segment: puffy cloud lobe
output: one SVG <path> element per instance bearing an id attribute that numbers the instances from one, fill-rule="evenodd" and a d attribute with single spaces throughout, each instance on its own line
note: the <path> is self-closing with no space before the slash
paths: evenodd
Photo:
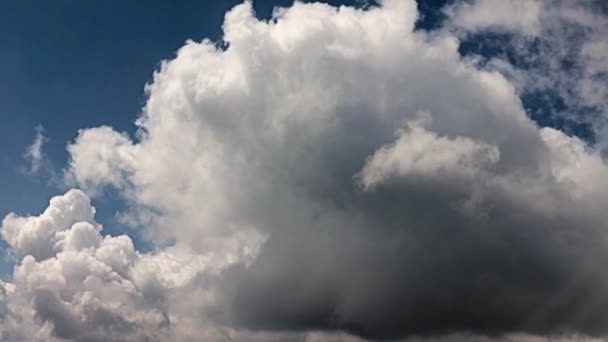
<path id="1" fill-rule="evenodd" d="M 71 184 L 79 184 L 92 193 L 96 192 L 102 184 L 110 184 L 116 186 L 120 186 L 124 178 L 124 173 L 128 172 L 132 167 L 135 151 L 135 149 L 127 135 L 116 132 L 111 128 L 106 126 L 80 131 L 76 144 L 81 148 L 75 148 L 73 144 L 68 146 L 68 151 L 71 157 L 70 163 L 70 167 L 79 170 L 79 172 L 65 175 L 66 181 Z"/>
<path id="2" fill-rule="evenodd" d="M 68 230 L 74 225 L 78 223 L 82 225 L 87 223 L 92 224 L 95 211 L 90 205 L 90 199 L 80 191 L 71 191 L 63 197 L 55 197 L 51 199 L 50 204 L 43 214 L 37 217 L 20 217 L 14 214 L 10 214 L 4 218 L 0 232 L 3 238 L 11 247 L 13 252 L 20 256 L 30 255 L 39 260 L 47 258 L 54 255 L 54 245 L 67 237 L 62 231 Z"/>
<path id="3" fill-rule="evenodd" d="M 20 217 L 11 214 L 3 221 L 2 234 L 15 252 L 24 257 L 15 270 L 13 282 L 14 289 L 9 297 L 9 310 L 11 314 L 34 325 L 39 321 L 49 325 L 53 336 L 74 340 L 128 340 L 130 336 L 144 337 L 136 328 L 146 324 L 156 327 L 163 318 L 162 313 L 154 307 L 145 307 L 137 286 L 128 276 L 138 256 L 128 236 L 103 238 L 100 234 L 101 227 L 92 219 L 95 211 L 86 195 L 79 190 L 71 190 L 64 195 L 52 198 L 49 206 L 40 216 Z M 15 297 L 28 299 L 25 303 L 18 301 Z M 124 257 L 123 263 L 117 262 L 120 257 Z M 53 338 L 47 335 L 39 339 Z M 25 339 L 35 339 L 31 336 Z"/>
<path id="4" fill-rule="evenodd" d="M 94 248 L 99 246 L 101 238 L 96 228 L 91 224 L 84 222 L 79 222 L 74 224 L 69 231 L 61 231 L 56 234 L 58 240 L 54 246 L 56 250 L 73 250 L 78 251 L 87 248 Z"/>
<path id="5" fill-rule="evenodd" d="M 2 235 L 23 260 L 16 269 L 8 306 L 12 315 L 23 316 L 41 332 L 68 339 L 141 340 L 336 340 L 380 339 L 449 334 L 444 339 L 458 340 L 468 334 L 507 334 L 505 340 L 534 337 L 512 333 L 558 334 L 564 331 L 603 336 L 608 318 L 608 295 L 603 268 L 606 258 L 606 196 L 601 190 L 608 171 L 600 155 L 581 141 L 554 129 L 540 128 L 525 115 L 515 86 L 499 72 L 486 70 L 458 55 L 459 39 L 446 31 L 429 32 L 413 31 L 418 16 L 414 1 L 387 0 L 369 10 L 300 3 L 278 11 L 270 22 L 257 20 L 248 1 L 228 12 L 223 26 L 226 49 L 208 41 L 186 43 L 173 60 L 164 62 L 147 89 L 149 98 L 139 121 L 138 142 L 107 127 L 82 130 L 71 145 L 67 177 L 94 195 L 105 185 L 115 186 L 134 208 L 129 221 L 141 225 L 158 249 L 148 255 L 137 252 L 128 236 L 102 237 L 87 196 L 77 190 L 52 200 L 48 210 L 38 217 L 8 216 L 3 222 Z"/>
<path id="6" fill-rule="evenodd" d="M 209 256 L 195 254 L 184 248 L 169 248 L 157 253 L 142 254 L 135 250 L 132 240 L 127 236 L 101 236 L 101 226 L 93 220 L 95 211 L 88 197 L 81 190 L 71 190 L 63 195 L 51 198 L 48 209 L 38 216 L 21 217 L 14 214 L 7 215 L 0 230 L 19 260 L 10 283 L 0 283 L 0 338 L 4 341 L 162 341 L 174 338 L 180 341 L 194 341 L 204 338 L 211 340 L 223 340 L 227 333 L 220 327 L 206 328 L 198 318 L 190 318 L 197 309 L 187 306 L 188 312 L 181 308 L 179 303 L 189 303 L 194 290 L 190 284 L 194 278 L 207 272 L 216 273 L 224 267 L 217 262 L 211 265 Z M 195 303 L 200 304 L 210 291 L 199 290 Z M 172 298 L 179 298 L 176 304 L 172 302 Z"/>
<path id="7" fill-rule="evenodd" d="M 87 196 L 79 190 L 71 190 L 64 195 L 52 198 L 48 207 L 40 216 L 21 217 L 11 214 L 3 221 L 2 234 L 19 256 L 24 256 L 15 270 L 12 283 L 6 284 L 3 335 L 3 339 L 51 341 L 54 337 L 79 341 L 121 341 L 162 340 L 167 338 L 167 329 L 180 320 L 169 316 L 165 301 L 169 291 L 180 287 L 205 267 L 206 260 L 181 250 L 178 255 L 169 249 L 159 255 L 142 255 L 134 249 L 131 239 L 127 236 L 100 236 L 101 227 L 93 220 L 94 210 Z M 9 326 L 13 322 L 23 322 L 16 326 Z M 35 328 L 20 330 L 19 326 Z"/>
<path id="8" fill-rule="evenodd" d="M 429 132 L 415 124 L 411 124 L 405 129 L 399 131 L 397 140 L 393 145 L 381 147 L 367 162 L 360 175 L 363 187 L 367 189 L 372 188 L 380 184 L 402 177 L 406 178 L 414 176 L 427 177 L 431 176 L 443 177 L 447 174 L 462 177 L 462 182 L 467 178 L 476 177 L 481 170 L 498 162 L 499 158 L 499 150 L 494 146 L 477 142 L 468 138 L 458 137 L 451 139 L 447 137 L 438 137 L 434 132 Z"/>

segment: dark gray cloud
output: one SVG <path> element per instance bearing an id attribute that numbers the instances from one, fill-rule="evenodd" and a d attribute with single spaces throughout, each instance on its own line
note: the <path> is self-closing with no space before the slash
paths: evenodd
<path id="1" fill-rule="evenodd" d="M 605 274 L 601 270 L 607 254 L 603 222 L 593 220 L 575 203 L 566 204 L 574 207 L 547 217 L 496 196 L 489 199 L 483 221 L 473 220 L 459 210 L 457 204 L 466 198 L 457 191 L 448 192 L 446 187 L 414 179 L 411 183 L 403 182 L 393 187 L 351 197 L 357 204 L 347 203 L 344 209 L 337 209 L 344 217 L 337 220 L 320 216 L 310 221 L 308 226 L 291 230 L 287 225 L 273 233 L 250 268 L 238 266 L 228 271 L 221 286 L 225 300 L 221 304 L 223 321 L 243 328 L 278 330 L 342 329 L 367 338 L 399 338 L 415 335 L 435 335 L 458 331 L 495 335 L 513 332 L 525 332 L 544 335 L 580 331 L 593 335 L 605 335 L 608 316 L 608 294 Z"/>
<path id="2" fill-rule="evenodd" d="M 69 310 L 57 297 L 55 293 L 49 290 L 43 289 L 36 290 L 34 297 L 34 308 L 37 318 L 43 321 L 51 321 L 53 328 L 53 333 L 58 337 L 66 339 L 72 339 L 82 334 L 84 328 L 80 323 L 76 315 Z"/>

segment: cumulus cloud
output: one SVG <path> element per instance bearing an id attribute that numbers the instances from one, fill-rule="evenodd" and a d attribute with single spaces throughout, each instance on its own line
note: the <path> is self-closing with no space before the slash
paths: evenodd
<path id="1" fill-rule="evenodd" d="M 123 133 L 118 133 L 111 128 L 106 126 L 94 128 L 80 131 L 79 135 L 75 144 L 68 145 L 67 149 L 71 156 L 70 163 L 70 168 L 79 170 L 78 173 L 65 173 L 65 180 L 70 184 L 76 185 L 77 184 L 86 189 L 91 193 L 98 192 L 101 184 L 110 184 L 118 187 L 123 185 L 124 174 L 130 172 L 133 162 L 135 152 L 135 148 L 127 135 Z"/>
<path id="2" fill-rule="evenodd" d="M 186 316 L 181 316 L 179 309 L 171 310 L 170 296 L 178 296 L 187 301 L 186 285 L 196 275 L 216 268 L 219 264 L 210 265 L 206 257 L 191 253 L 186 249 L 168 248 L 158 253 L 141 254 L 135 250 L 132 240 L 127 235 L 113 236 L 101 236 L 102 226 L 94 221 L 95 209 L 91 206 L 89 198 L 80 190 L 71 190 L 63 195 L 52 198 L 47 209 L 41 215 L 22 217 L 10 213 L 4 220 L 1 229 L 2 236 L 21 260 L 14 270 L 12 283 L 3 283 L 2 340 L 48 341 L 65 339 L 79 341 L 129 341 L 166 340 L 172 336 L 185 341 L 204 337 L 203 332 L 197 330 L 195 335 L 189 336 L 188 328 L 180 329 Z M 171 329 L 177 329 L 182 335 L 174 334 Z M 208 337 L 216 341 L 217 337 Z"/>
<path id="3" fill-rule="evenodd" d="M 385 0 L 379 6 L 362 9 L 296 2 L 267 21 L 256 19 L 249 1 L 226 13 L 223 44 L 206 40 L 186 43 L 172 60 L 164 61 L 147 88 L 148 100 L 139 119 L 137 140 L 106 126 L 82 130 L 69 146 L 70 161 L 65 173 L 66 180 L 81 188 L 54 198 L 40 216 L 7 215 L 0 231 L 19 261 L 12 282 L 4 284 L 3 336 L 25 336 L 29 339 L 113 340 L 360 341 L 367 339 L 494 340 L 532 340 L 565 336 L 563 340 L 605 336 L 608 317 L 608 280 L 603 269 L 608 256 L 606 226 L 608 169 L 597 148 L 554 128 L 542 128 L 528 117 L 512 77 L 459 55 L 460 36 L 447 28 L 431 32 L 413 30 L 419 17 L 414 0 Z M 130 204 L 124 220 L 143 232 L 155 249 L 147 253 L 137 252 L 129 236 L 104 236 L 88 196 L 101 196 L 109 185 Z M 483 1 L 452 9 L 475 15 L 491 2 Z M 482 29 L 487 24 L 470 19 L 453 21 L 469 30 Z M 496 21 L 503 27 L 535 31 L 539 27 Z"/>

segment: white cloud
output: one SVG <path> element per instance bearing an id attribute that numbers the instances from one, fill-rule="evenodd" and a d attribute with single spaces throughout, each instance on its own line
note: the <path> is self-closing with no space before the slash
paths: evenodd
<path id="1" fill-rule="evenodd" d="M 606 196 L 602 190 L 608 170 L 600 155 L 582 141 L 552 129 L 541 129 L 526 116 L 515 85 L 501 73 L 481 68 L 458 54 L 459 39 L 445 29 L 430 33 L 412 30 L 418 17 L 415 1 L 389 0 L 369 10 L 297 2 L 267 22 L 256 19 L 248 1 L 228 12 L 223 27 L 227 49 L 209 41 L 185 43 L 173 60 L 164 61 L 147 88 L 148 100 L 140 119 L 137 141 L 107 126 L 82 130 L 68 148 L 70 159 L 65 178 L 85 191 L 73 190 L 54 198 L 40 216 L 7 215 L 0 232 L 20 260 L 0 302 L 6 305 L 2 334 L 30 339 L 224 341 L 393 339 L 454 332 L 506 334 L 505 340 L 535 337 L 513 333 L 545 334 L 571 330 L 592 334 L 605 333 L 605 249 Z M 88 196 L 100 195 L 104 186 L 113 186 L 133 209 L 123 216 L 148 236 L 155 249 L 147 254 L 136 250 L 129 236 L 104 236 Z M 502 26 L 535 31 L 537 25 L 501 21 Z M 487 24 L 465 20 L 476 28 Z M 587 325 L 584 317 L 600 317 Z M 430 113 L 421 123 L 419 112 Z M 465 334 L 443 337 L 456 340 Z"/>
<path id="2" fill-rule="evenodd" d="M 79 170 L 79 172 L 65 175 L 66 181 L 70 184 L 78 184 L 92 193 L 98 191 L 101 184 L 110 184 L 114 186 L 123 186 L 122 182 L 124 178 L 124 174 L 129 172 L 133 167 L 136 150 L 129 138 L 126 134 L 115 132 L 112 128 L 105 126 L 80 131 L 75 143 L 67 148 L 71 157 L 70 164 L 70 168 Z"/>
<path id="3" fill-rule="evenodd" d="M 127 235 L 101 237 L 101 226 L 93 220 L 94 209 L 85 194 L 78 190 L 71 190 L 65 194 L 52 198 L 48 208 L 39 216 L 21 217 L 11 214 L 4 220 L 1 229 L 4 238 L 21 259 L 15 269 L 12 282 L 3 284 L 4 306 L 1 334 L 3 340 L 10 340 L 9 336 L 22 336 L 14 339 L 50 341 L 55 337 L 80 341 L 122 341 L 163 340 L 174 335 L 173 328 L 179 331 L 181 321 L 192 315 L 193 311 L 185 313 L 170 310 L 172 304 L 167 302 L 173 296 L 188 297 L 189 292 L 180 293 L 194 276 L 198 275 L 210 266 L 208 258 L 190 253 L 185 249 L 175 249 L 169 248 L 158 254 L 142 254 L 136 251 L 131 240 Z M 216 263 L 212 267 L 222 267 Z M 196 335 L 202 333 L 197 328 Z"/>
<path id="4" fill-rule="evenodd" d="M 39 260 L 47 258 L 54 254 L 53 247 L 58 238 L 57 233 L 70 228 L 77 222 L 93 223 L 94 209 L 90 206 L 90 202 L 87 196 L 82 192 L 76 190 L 68 192 L 65 197 L 55 197 L 51 199 L 50 204 L 43 214 L 37 217 L 20 217 L 11 213 L 4 218 L 0 232 L 3 238 L 11 247 L 14 252 L 20 257 L 30 255 Z"/>
<path id="5" fill-rule="evenodd" d="M 462 181 L 474 181 L 482 170 L 497 163 L 499 159 L 499 151 L 496 147 L 464 137 L 438 137 L 435 133 L 427 131 L 422 127 L 414 123 L 398 131 L 396 142 L 388 146 L 381 147 L 367 162 L 360 175 L 363 186 L 367 189 L 372 188 L 380 184 L 397 180 L 402 177 L 435 177 L 439 179 L 451 175 L 457 177 Z"/>
<path id="6" fill-rule="evenodd" d="M 542 0 L 475 0 L 471 2 L 460 1 L 453 4 L 445 9 L 453 24 L 469 31 L 475 32 L 492 29 L 506 30 L 533 36 L 539 34 L 540 26 L 540 15 L 544 8 Z"/>

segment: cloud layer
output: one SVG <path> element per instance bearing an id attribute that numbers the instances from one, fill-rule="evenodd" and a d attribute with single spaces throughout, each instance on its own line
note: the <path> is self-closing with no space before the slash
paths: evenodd
<path id="1" fill-rule="evenodd" d="M 11 282 L 3 284 L 1 333 L 4 340 L 177 340 L 298 341 L 431 338 L 451 340 L 487 335 L 512 340 L 573 334 L 575 339 L 608 334 L 608 283 L 603 270 L 607 257 L 608 169 L 599 151 L 583 141 L 552 128 L 541 128 L 527 116 L 520 99 L 521 90 L 509 73 L 460 55 L 457 29 L 482 30 L 489 24 L 475 19 L 493 4 L 487 0 L 450 8 L 453 17 L 447 26 L 430 32 L 413 30 L 419 15 L 414 0 L 387 0 L 367 10 L 300 3 L 276 11 L 271 21 L 257 20 L 248 1 L 226 13 L 223 44 L 188 41 L 172 60 L 164 61 L 147 88 L 148 100 L 138 122 L 139 132 L 136 140 L 107 126 L 81 130 L 68 148 L 71 158 L 65 173 L 66 181 L 80 188 L 54 198 L 40 216 L 7 215 L 0 231 L 19 261 Z M 149 254 L 136 251 L 129 236 L 102 236 L 102 225 L 96 222 L 89 196 L 102 196 L 104 187 L 114 187 L 130 205 L 123 218 L 146 236 L 155 247 Z M 542 20 L 522 23 L 495 19 L 489 25 L 539 35 Z"/>

